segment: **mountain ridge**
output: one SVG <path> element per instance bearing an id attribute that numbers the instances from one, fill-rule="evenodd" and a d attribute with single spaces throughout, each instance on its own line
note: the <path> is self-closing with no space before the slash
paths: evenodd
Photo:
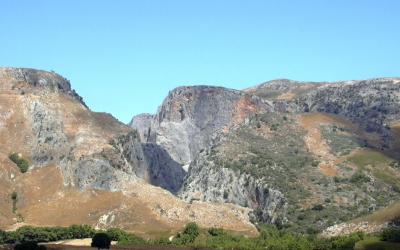
<path id="1" fill-rule="evenodd" d="M 273 85 L 263 84 L 243 90 L 239 90 L 210 86 L 183 86 L 170 91 L 156 113 L 137 116 L 127 125 L 104 113 L 92 112 L 72 89 L 68 80 L 54 73 L 29 69 L 0 68 L 0 196 L 5 202 L 0 205 L 0 228 L 16 228 L 24 224 L 61 226 L 80 221 L 101 228 L 120 227 L 143 234 L 155 231 L 177 231 L 187 222 L 194 221 L 205 227 L 219 227 L 249 235 L 256 234 L 255 223 L 275 224 L 297 232 L 319 231 L 381 209 L 400 199 L 399 151 L 400 147 L 400 91 L 399 78 L 383 78 L 340 84 L 298 84 L 285 80 L 275 80 Z M 14 152 L 29 163 L 28 173 L 20 173 L 18 167 L 9 157 Z M 63 211 L 67 214 L 77 214 L 76 218 L 58 216 L 57 211 Z M 13 191 L 19 195 L 14 208 L 10 195 Z M 52 187 L 53 192 L 47 192 L 45 187 Z"/>
<path id="2" fill-rule="evenodd" d="M 270 107 L 261 111 L 249 110 L 239 122 L 222 133 L 216 133 L 214 138 L 188 162 L 181 163 L 189 172 L 178 195 L 188 201 L 197 200 L 228 202 L 252 208 L 254 219 L 269 223 L 283 223 L 303 232 L 306 230 L 305 222 L 315 224 L 317 230 L 322 230 L 333 223 L 339 223 L 366 213 L 370 209 L 374 211 L 391 203 L 392 199 L 399 199 L 398 193 L 399 179 L 384 176 L 380 169 L 396 176 L 400 176 L 397 169 L 384 164 L 397 162 L 399 155 L 395 153 L 398 143 L 397 129 L 388 128 L 397 124 L 400 119 L 398 112 L 399 78 L 375 78 L 370 80 L 312 83 L 287 80 L 275 80 L 238 92 L 251 97 L 255 95 L 262 105 Z M 376 169 L 370 168 L 369 162 L 375 155 L 383 160 Z M 179 127 L 179 124 L 185 122 L 184 118 L 172 120 L 171 126 Z M 360 164 L 355 160 L 362 155 L 367 158 L 366 165 Z M 171 109 L 168 117 L 179 117 L 180 111 Z M 366 175 L 365 183 L 356 183 L 355 178 Z M 168 96 L 166 100 L 173 105 L 181 103 Z M 197 91 L 199 87 L 185 87 L 186 92 Z M 363 198 L 364 205 L 357 205 L 360 201 L 356 193 Z M 154 133 L 166 133 L 155 128 L 150 126 Z M 345 192 L 336 192 L 334 188 L 350 190 Z M 200 98 L 195 98 L 191 103 L 203 102 Z M 381 196 L 379 190 L 385 190 L 387 197 Z M 368 188 L 373 191 L 369 194 L 361 189 Z M 312 190 L 315 189 L 325 190 L 323 194 Z M 340 208 L 344 213 L 340 216 L 336 213 Z M 176 143 L 166 147 L 172 148 L 180 144 Z M 302 183 L 296 183 L 295 178 L 302 179 Z M 323 214 L 326 219 L 319 218 L 318 214 Z M 211 103 L 215 104 L 211 98 L 205 98 Z M 299 142 L 292 141 L 291 137 L 296 138 Z M 190 138 L 196 138 L 197 133 Z M 232 115 L 229 119 L 234 120 Z"/>

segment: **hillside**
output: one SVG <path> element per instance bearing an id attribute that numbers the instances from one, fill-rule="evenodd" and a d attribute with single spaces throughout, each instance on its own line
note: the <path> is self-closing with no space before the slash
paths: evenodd
<path id="1" fill-rule="evenodd" d="M 144 235 L 149 235 L 178 230 L 192 220 L 205 227 L 216 226 L 250 235 L 255 234 L 255 228 L 249 221 L 247 209 L 232 205 L 197 202 L 192 204 L 186 203 L 156 185 L 172 189 L 177 185 L 170 177 L 186 174 L 181 167 L 165 158 L 161 148 L 142 144 L 136 131 L 121 123 L 108 114 L 92 112 L 84 103 L 81 97 L 72 90 L 69 81 L 54 73 L 29 69 L 0 68 L 0 200 L 0 229 L 14 229 L 23 225 L 50 226 L 65 226 L 73 224 L 89 224 L 100 228 L 119 227 Z M 28 166 L 27 172 L 20 171 L 21 162 Z M 154 155 L 158 155 L 162 160 L 154 160 Z"/>
<path id="2" fill-rule="evenodd" d="M 171 91 L 155 115 L 146 116 L 146 127 L 143 122 L 135 123 L 136 117 L 130 125 L 136 127 L 148 143 L 154 143 L 165 149 L 173 159 L 188 171 L 178 195 L 186 201 L 203 201 L 232 203 L 253 209 L 252 217 L 255 221 L 279 224 L 299 232 L 313 232 L 384 208 L 400 198 L 399 139 L 398 134 L 400 95 L 400 78 L 384 78 L 361 81 L 346 81 L 334 83 L 323 82 L 317 83 L 286 80 L 275 80 L 241 91 L 205 86 L 183 87 Z"/>
<path id="3" fill-rule="evenodd" d="M 128 126 L 108 114 L 92 112 L 82 99 L 72 88 L 69 81 L 56 73 L 30 69 L 0 68 L 0 214 L 0 229 L 15 229 L 23 225 L 48 226 L 67 226 L 73 224 L 89 224 L 98 228 L 118 227 L 147 236 L 177 232 L 187 223 L 193 221 L 206 228 L 219 227 L 241 234 L 256 235 L 256 224 L 275 224 L 290 231 L 312 233 L 323 231 L 337 233 L 353 230 L 351 225 L 370 218 L 384 218 L 368 229 L 378 228 L 396 217 L 393 208 L 400 199 L 400 78 L 387 78 L 331 83 L 298 82 L 284 79 L 271 81 L 243 90 L 237 90 L 211 86 L 184 86 L 171 90 L 155 114 L 142 114 L 134 117 Z"/>

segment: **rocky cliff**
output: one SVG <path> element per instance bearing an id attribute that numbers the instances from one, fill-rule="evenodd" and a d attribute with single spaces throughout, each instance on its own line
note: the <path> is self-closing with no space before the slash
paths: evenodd
<path id="1" fill-rule="evenodd" d="M 175 89 L 170 92 L 160 107 L 153 119 L 149 129 L 142 129 L 142 131 L 150 131 L 147 141 L 158 144 L 168 152 L 175 161 L 183 165 L 189 164 L 201 150 L 209 146 L 219 133 L 226 133 L 231 128 L 244 121 L 249 113 L 264 112 L 272 108 L 260 99 L 254 96 L 248 95 L 240 91 L 228 89 L 220 87 L 204 86 L 195 86 L 193 87 L 180 87 Z M 135 127 L 140 127 L 142 123 L 135 122 L 131 125 Z M 140 119 L 142 115 L 133 119 L 135 121 Z"/>
<path id="2" fill-rule="evenodd" d="M 399 114 L 400 78 L 390 78 L 332 83 L 314 83 L 285 80 L 275 80 L 242 91 L 210 86 L 179 87 L 171 91 L 155 115 L 145 114 L 134 117 L 129 125 L 122 124 L 108 114 L 92 112 L 72 88 L 68 80 L 54 73 L 29 69 L 0 68 L 0 197 L 4 202 L 0 203 L 0 228 L 16 228 L 24 224 L 61 226 L 77 223 L 88 223 L 100 228 L 117 226 L 143 234 L 160 231 L 177 231 L 188 221 L 194 221 L 205 227 L 220 227 L 250 235 L 256 232 L 250 220 L 276 224 L 298 232 L 314 232 L 384 208 L 400 198 L 400 120 Z M 10 196 L 15 192 L 19 198 L 15 201 Z"/>
<path id="3" fill-rule="evenodd" d="M 249 223 L 248 210 L 236 206 L 207 204 L 200 202 L 189 204 L 178 199 L 169 192 L 154 186 L 154 184 L 175 192 L 180 186 L 185 174 L 180 165 L 167 157 L 165 150 L 149 143 L 142 144 L 138 132 L 119 122 L 108 114 L 91 112 L 66 79 L 54 73 L 29 69 L 0 68 L 0 197 L 2 201 L 0 207 L 0 228 L 5 229 L 16 228 L 25 224 L 38 225 L 61 226 L 86 223 L 100 228 L 117 226 L 143 234 L 151 232 L 178 230 L 189 221 L 195 221 L 204 226 L 214 225 L 234 230 L 239 227 L 244 234 L 255 234 L 255 227 Z M 225 215 L 230 221 L 216 219 L 220 213 Z M 27 172 L 21 168 L 21 161 L 29 167 Z M 18 198 L 14 201 L 10 195 L 15 192 Z"/>
<path id="4" fill-rule="evenodd" d="M 178 195 L 189 202 L 198 200 L 231 203 L 251 208 L 254 219 L 269 223 L 285 224 L 296 231 L 319 230 L 386 206 L 399 197 L 399 171 L 395 166 L 399 156 L 396 152 L 399 147 L 398 132 L 398 79 L 387 78 L 363 81 L 325 82 L 299 82 L 288 80 L 275 80 L 241 91 L 201 86 L 177 88 L 170 93 L 152 119 L 150 126 L 142 131 L 147 131 L 147 140 L 160 146 L 178 163 L 189 169 Z M 311 230 L 309 225 L 315 225 Z"/>

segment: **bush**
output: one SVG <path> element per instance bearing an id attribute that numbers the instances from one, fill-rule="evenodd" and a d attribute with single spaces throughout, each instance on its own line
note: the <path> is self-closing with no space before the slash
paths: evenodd
<path id="1" fill-rule="evenodd" d="M 183 234 L 190 235 L 190 236 L 197 237 L 199 234 L 199 228 L 197 224 L 193 222 L 188 224 L 187 224 L 183 232 Z"/>
<path id="2" fill-rule="evenodd" d="M 96 231 L 91 227 L 87 225 L 74 225 L 66 228 L 60 227 L 45 227 L 39 228 L 28 226 L 22 227 L 13 232 L 6 233 L 6 238 L 4 241 L 8 243 L 21 242 L 46 242 L 79 238 L 77 239 L 88 238 L 92 238 Z"/>
<path id="3" fill-rule="evenodd" d="M 383 241 L 394 242 L 400 242 L 400 228 L 396 228 L 392 227 L 394 228 L 388 228 L 383 230 L 381 237 L 381 238 Z"/>
<path id="4" fill-rule="evenodd" d="M 29 226 L 25 226 L 16 230 L 12 236 L 12 241 L 27 242 L 47 242 L 56 240 L 57 238 L 56 234 L 50 230 L 46 228 L 36 228 Z"/>
<path id="5" fill-rule="evenodd" d="M 21 172 L 22 173 L 24 173 L 28 171 L 29 167 L 29 162 L 25 159 L 19 156 L 19 154 L 15 153 L 14 153 L 9 156 L 9 159 L 17 165 Z"/>
<path id="6" fill-rule="evenodd" d="M 208 232 L 210 235 L 215 237 L 224 235 L 226 234 L 224 230 L 219 228 L 210 228 L 208 231 Z"/>
<path id="7" fill-rule="evenodd" d="M 193 243 L 197 237 L 200 233 L 200 232 L 199 228 L 197 224 L 192 222 L 192 223 L 187 224 L 183 232 L 177 235 L 175 242 L 176 243 L 180 245 L 187 245 Z"/>
<path id="8" fill-rule="evenodd" d="M 109 249 L 111 244 L 111 240 L 107 233 L 98 233 L 96 234 L 95 234 L 92 240 L 91 247 L 96 247 L 99 249 Z"/>

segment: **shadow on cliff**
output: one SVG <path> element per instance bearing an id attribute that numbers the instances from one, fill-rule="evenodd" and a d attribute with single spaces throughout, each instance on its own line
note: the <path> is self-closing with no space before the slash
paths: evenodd
<path id="1" fill-rule="evenodd" d="M 187 174 L 185 170 L 183 169 L 181 164 L 172 159 L 168 152 L 160 146 L 156 144 L 152 143 L 143 143 L 142 146 L 145 158 L 149 168 L 149 180 L 152 185 L 158 186 L 163 188 L 175 194 L 179 191 L 184 181 Z"/>

